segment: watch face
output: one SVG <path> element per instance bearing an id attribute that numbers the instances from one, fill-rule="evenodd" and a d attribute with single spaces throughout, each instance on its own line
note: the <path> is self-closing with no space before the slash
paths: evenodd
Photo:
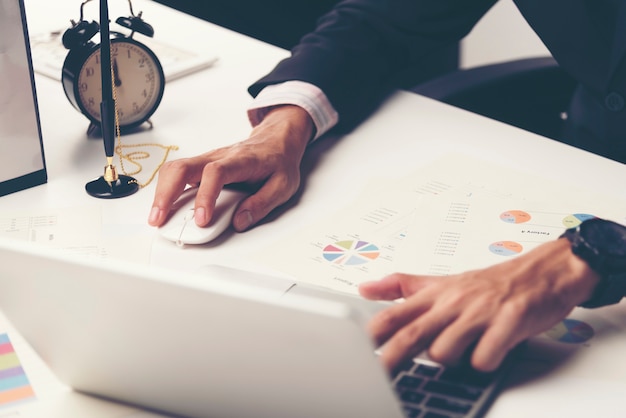
<path id="1" fill-rule="evenodd" d="M 120 38 L 111 40 L 111 47 L 114 96 L 120 126 L 126 127 L 140 124 L 147 120 L 156 109 L 163 95 L 164 83 L 163 69 L 153 52 L 142 44 L 127 38 Z M 80 69 L 76 81 L 77 100 L 82 110 L 93 120 L 100 122 L 100 105 L 102 97 L 100 50 L 98 47 L 88 56 Z"/>

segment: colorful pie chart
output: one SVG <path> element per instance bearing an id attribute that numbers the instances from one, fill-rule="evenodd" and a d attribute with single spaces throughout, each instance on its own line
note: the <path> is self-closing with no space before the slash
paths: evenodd
<path id="1" fill-rule="evenodd" d="M 531 219 L 531 215 L 525 211 L 517 210 L 510 210 L 503 212 L 500 216 L 501 220 L 507 223 L 513 223 L 517 224 L 527 222 Z"/>
<path id="2" fill-rule="evenodd" d="M 565 217 L 562 221 L 563 225 L 567 228 L 572 228 L 576 227 L 586 220 L 595 218 L 595 216 L 590 214 L 578 213 L 576 214 L 572 214 Z"/>
<path id="3" fill-rule="evenodd" d="M 380 256 L 380 249 L 375 245 L 365 241 L 357 240 L 343 240 L 327 245 L 323 250 L 323 258 L 333 264 L 350 266 L 361 265 L 374 260 Z"/>
<path id="4" fill-rule="evenodd" d="M 563 343 L 576 344 L 584 343 L 591 339 L 594 335 L 594 331 L 591 326 L 584 322 L 577 320 L 566 318 L 545 333 L 549 337 L 555 340 Z"/>
<path id="5" fill-rule="evenodd" d="M 523 251 L 523 246 L 517 242 L 511 241 L 501 241 L 493 243 L 489 246 L 489 250 L 493 253 L 497 255 L 504 256 L 512 256 L 517 255 Z"/>

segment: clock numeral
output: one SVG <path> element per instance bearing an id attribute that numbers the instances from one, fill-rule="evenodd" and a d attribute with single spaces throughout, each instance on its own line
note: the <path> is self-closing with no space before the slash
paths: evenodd
<path id="1" fill-rule="evenodd" d="M 132 41 L 113 39 L 111 47 L 111 67 L 115 81 L 119 87 L 119 76 L 125 75 L 128 71 L 128 86 L 135 85 L 136 90 L 128 91 L 129 97 L 120 97 L 121 101 L 117 111 L 117 116 L 122 126 L 133 125 L 146 120 L 146 115 L 154 110 L 160 99 L 161 90 L 159 88 L 164 81 L 158 59 L 143 51 L 140 46 L 135 46 Z M 84 113 L 90 118 L 100 116 L 100 81 L 94 79 L 100 76 L 100 68 L 103 57 L 98 49 L 83 60 L 84 62 L 77 77 L 72 81 L 74 88 L 72 92 L 67 93 L 68 97 L 75 96 L 80 111 Z M 123 93 L 120 89 L 119 94 Z"/>

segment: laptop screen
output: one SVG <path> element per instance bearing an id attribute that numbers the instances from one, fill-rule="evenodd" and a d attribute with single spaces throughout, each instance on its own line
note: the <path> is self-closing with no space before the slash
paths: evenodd
<path id="1" fill-rule="evenodd" d="M 39 118 L 28 36 L 24 11 L 23 0 L 0 0 L 0 196 L 45 182 L 47 178 L 44 159 Z"/>

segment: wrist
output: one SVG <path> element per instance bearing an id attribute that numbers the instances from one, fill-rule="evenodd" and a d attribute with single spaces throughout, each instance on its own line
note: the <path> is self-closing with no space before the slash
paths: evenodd
<path id="1" fill-rule="evenodd" d="M 296 105 L 281 105 L 269 110 L 260 123 L 253 128 L 250 138 L 246 141 L 248 145 L 256 145 L 263 148 L 266 160 L 275 158 L 296 168 L 299 166 L 314 131 L 312 120 L 306 111 Z"/>
<path id="2" fill-rule="evenodd" d="M 287 104 L 285 105 L 280 105 L 270 108 L 264 116 L 262 120 L 253 130 L 254 133 L 257 129 L 262 129 L 269 126 L 276 128 L 278 127 L 286 132 L 291 141 L 298 144 L 303 148 L 311 141 L 315 134 L 315 125 L 309 113 L 300 106 Z"/>
<path id="3" fill-rule="evenodd" d="M 563 260 L 564 270 L 569 277 L 571 277 L 573 282 L 578 290 L 577 305 L 580 305 L 591 298 L 600 282 L 600 275 L 590 267 L 588 263 L 575 254 L 572 250 L 570 242 L 566 238 L 561 237 L 554 243 L 562 249 L 564 256 Z"/>

